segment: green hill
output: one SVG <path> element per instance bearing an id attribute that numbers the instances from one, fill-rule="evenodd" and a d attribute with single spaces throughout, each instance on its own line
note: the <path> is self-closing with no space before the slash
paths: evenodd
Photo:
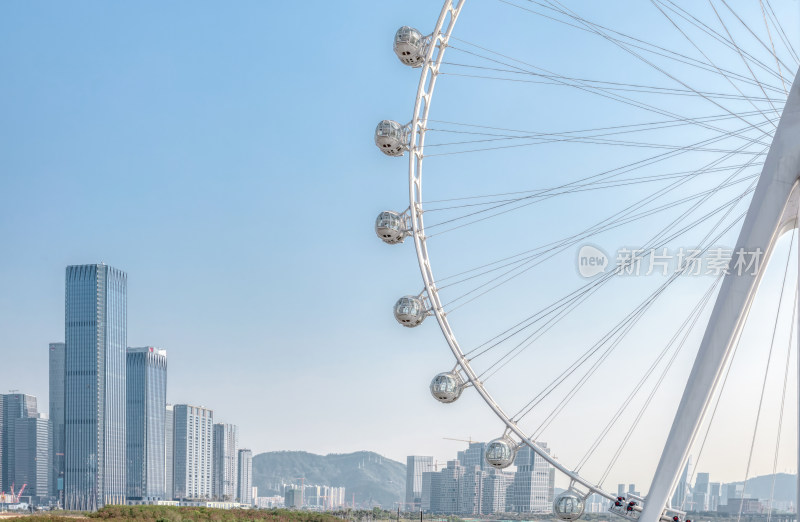
<path id="1" fill-rule="evenodd" d="M 327 485 L 346 488 L 346 497 L 349 504 L 355 495 L 356 504 L 378 505 L 390 509 L 403 500 L 405 495 L 405 484 L 406 466 L 402 463 L 391 460 L 372 452 L 365 451 L 347 454 L 331 454 L 323 456 L 299 451 L 283 451 L 258 454 L 253 459 L 253 485 L 258 487 L 259 496 L 279 495 L 281 483 L 300 483 L 300 477 L 305 477 L 305 484 Z"/>

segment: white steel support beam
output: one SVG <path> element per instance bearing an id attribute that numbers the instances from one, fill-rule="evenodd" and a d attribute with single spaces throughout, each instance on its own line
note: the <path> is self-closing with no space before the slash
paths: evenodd
<path id="1" fill-rule="evenodd" d="M 796 187 L 800 170 L 800 72 L 798 72 L 789 95 L 737 242 L 734 254 L 741 249 L 749 253 L 760 249 L 763 254 L 759 269 L 754 275 L 750 269 L 740 275 L 733 269 L 725 276 L 659 463 L 645 502 L 640 522 L 658 522 L 677 481 L 732 350 L 738 340 L 770 256 L 780 235 L 796 226 L 798 196 Z"/>

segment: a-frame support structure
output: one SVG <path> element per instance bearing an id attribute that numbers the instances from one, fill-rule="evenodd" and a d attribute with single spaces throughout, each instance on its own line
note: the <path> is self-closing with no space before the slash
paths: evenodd
<path id="1" fill-rule="evenodd" d="M 723 370 L 739 338 L 765 269 L 777 241 L 781 235 L 797 226 L 800 168 L 800 71 L 789 94 L 735 248 L 734 254 L 742 249 L 747 252 L 763 251 L 758 271 L 746 270 L 740 274 L 733 269 L 725 276 L 691 372 L 640 517 L 640 522 L 658 522 L 671 494 L 676 485 L 711 399 L 720 382 Z"/>

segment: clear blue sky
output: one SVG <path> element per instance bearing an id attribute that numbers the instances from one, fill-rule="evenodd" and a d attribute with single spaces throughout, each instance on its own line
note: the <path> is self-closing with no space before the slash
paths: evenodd
<path id="1" fill-rule="evenodd" d="M 211 406 L 217 420 L 239 424 L 241 443 L 257 452 L 295 448 L 322 453 L 370 449 L 402 461 L 407 454 L 454 455 L 460 446 L 440 438 L 496 437 L 500 427 L 472 395 L 447 409 L 431 400 L 426 388 L 432 375 L 453 364 L 433 320 L 412 332 L 397 326 L 390 313 L 395 298 L 422 288 L 411 244 L 390 248 L 375 239 L 371 226 L 378 211 L 407 206 L 406 161 L 384 158 L 372 144 L 373 127 L 383 117 L 409 121 L 418 74 L 400 64 L 391 51 L 391 35 L 403 23 L 430 30 L 440 8 L 432 2 L 252 2 L 3 3 L 0 15 L 0 391 L 15 389 L 38 396 L 44 412 L 47 400 L 47 343 L 63 340 L 64 266 L 102 261 L 128 272 L 128 344 L 164 347 L 170 357 L 168 401 Z M 455 34 L 496 45 L 566 74 L 666 85 L 664 77 L 566 29 L 488 1 L 474 1 Z M 475 88 L 481 84 L 443 75 L 432 118 L 544 131 L 567 130 L 661 119 L 582 98 L 553 100 L 547 88 L 501 102 L 504 87 Z M 549 186 L 642 156 L 595 146 L 586 154 L 562 148 L 534 157 L 517 154 L 431 158 L 432 192 L 445 197 Z M 483 228 L 431 250 L 453 272 L 466 257 L 524 250 L 528 233 L 546 241 L 559 223 L 571 230 L 587 225 L 617 201 L 581 195 L 544 212 L 520 230 Z M 481 319 L 499 320 L 504 305 L 515 318 L 526 303 L 542 304 L 581 284 L 568 255 L 564 270 L 554 269 L 519 295 L 499 294 L 497 303 L 468 313 L 461 324 L 473 338 L 486 338 Z M 657 32 L 641 29 L 659 18 L 652 10 L 612 10 L 586 4 L 581 12 L 691 52 L 661 19 Z M 587 335 L 565 332 L 562 342 L 591 343 L 612 318 L 582 316 Z M 601 244 L 608 250 L 649 237 L 653 225 L 645 224 Z M 718 114 L 720 110 L 697 101 L 669 101 L 671 110 L 683 109 L 688 116 Z M 774 3 L 787 17 L 787 31 L 796 36 L 796 5 L 789 0 Z M 619 480 L 646 482 L 649 473 L 630 464 Z M 623 289 L 611 302 L 624 304 L 642 293 Z M 737 57 L 727 55 L 719 62 L 734 67 Z M 571 456 L 569 441 L 555 451 Z"/>

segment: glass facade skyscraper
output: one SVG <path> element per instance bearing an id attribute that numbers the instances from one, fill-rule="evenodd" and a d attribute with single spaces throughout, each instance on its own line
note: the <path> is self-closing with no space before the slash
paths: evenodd
<path id="1" fill-rule="evenodd" d="M 52 461 L 52 468 L 50 490 L 51 495 L 56 496 L 61 504 L 62 500 L 60 493 L 63 489 L 65 440 L 64 407 L 65 343 L 49 343 L 49 413 L 51 424 L 51 444 L 50 453 Z"/>
<path id="2" fill-rule="evenodd" d="M 238 452 L 238 492 L 236 496 L 240 503 L 250 505 L 253 503 L 252 487 L 252 451 L 248 449 L 240 449 Z"/>
<path id="3" fill-rule="evenodd" d="M 419 507 L 422 501 L 423 479 L 423 473 L 434 471 L 433 457 L 429 456 L 407 456 L 406 497 L 405 503 L 408 509 Z"/>
<path id="4" fill-rule="evenodd" d="M 213 496 L 220 500 L 234 500 L 237 494 L 238 440 L 238 429 L 236 425 L 219 423 L 214 425 L 213 438 L 214 445 L 213 454 Z"/>
<path id="5" fill-rule="evenodd" d="M 125 485 L 126 445 L 125 438 L 126 416 L 127 277 L 124 272 L 103 264 L 67 266 L 65 293 L 65 508 L 73 510 L 95 510 L 107 504 L 124 504 L 126 491 Z"/>
<path id="6" fill-rule="evenodd" d="M 514 475 L 513 488 L 513 511 L 517 512 L 550 513 L 552 509 L 552 505 L 554 498 L 554 488 L 555 470 L 550 464 L 537 454 L 528 445 L 523 445 L 518 451 L 515 461 L 517 468 Z M 539 446 L 549 453 L 548 445 L 543 442 L 538 442 Z"/>
<path id="7" fill-rule="evenodd" d="M 173 482 L 174 480 L 173 461 L 174 443 L 174 413 L 172 405 L 166 405 L 165 412 L 165 496 L 165 500 L 171 500 L 175 498 Z"/>
<path id="8" fill-rule="evenodd" d="M 127 410 L 126 450 L 127 466 L 127 497 L 136 500 L 163 500 L 165 496 L 165 435 L 167 368 L 167 351 L 151 347 L 127 348 Z"/>
<path id="9" fill-rule="evenodd" d="M 18 420 L 38 417 L 37 400 L 35 396 L 17 393 L 0 395 L 0 442 L 0 474 L 3 491 L 10 491 L 10 487 L 16 483 L 16 464 L 15 460 L 16 446 L 16 425 Z"/>
<path id="10" fill-rule="evenodd" d="M 35 503 L 45 503 L 50 496 L 51 459 L 50 454 L 51 423 L 49 419 L 37 417 L 19 418 L 15 424 L 15 449 L 13 458 L 15 462 L 14 480 L 18 491 L 22 484 L 26 485 L 25 493 L 31 496 Z"/>

